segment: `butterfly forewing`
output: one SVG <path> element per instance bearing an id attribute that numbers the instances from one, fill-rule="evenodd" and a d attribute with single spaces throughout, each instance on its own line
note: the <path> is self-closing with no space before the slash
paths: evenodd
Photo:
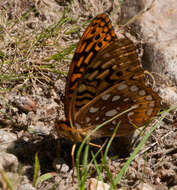
<path id="1" fill-rule="evenodd" d="M 106 13 L 103 13 L 94 18 L 83 34 L 77 47 L 71 64 L 70 67 L 67 79 L 67 81 L 65 93 L 65 113 L 66 117 L 71 117 L 69 113 L 71 109 L 71 99 L 80 79 L 82 79 L 83 73 L 85 73 L 89 65 L 100 50 L 104 49 L 106 47 L 110 44 L 117 39 L 117 38 L 110 20 Z"/>

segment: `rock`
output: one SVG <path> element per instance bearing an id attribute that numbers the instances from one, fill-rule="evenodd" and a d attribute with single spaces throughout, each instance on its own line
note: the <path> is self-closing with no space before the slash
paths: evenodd
<path id="1" fill-rule="evenodd" d="M 148 1 L 144 0 L 140 1 L 136 1 L 126 0 L 123 4 L 121 9 L 122 15 L 120 20 L 124 23 L 128 21 L 134 16 L 135 16 L 142 10 L 148 8 L 144 13 L 136 17 L 134 24 L 135 24 L 137 33 L 138 33 L 143 37 L 144 45 L 144 54 L 142 58 L 143 67 L 150 71 L 156 72 L 165 76 L 168 76 L 168 78 L 174 80 L 174 85 L 177 80 L 177 61 L 176 57 L 177 53 L 177 45 L 176 41 L 177 31 L 177 26 L 176 22 L 177 14 L 177 0 L 168 0 L 164 1 L 158 0 L 152 1 L 154 0 Z"/>
<path id="2" fill-rule="evenodd" d="M 3 175 L 0 176 L 0 182 L 3 182 L 2 183 L 2 187 L 3 185 L 2 189 L 5 190 L 10 188 L 7 188 L 7 184 L 6 183 L 5 178 L 7 178 L 10 184 L 14 190 L 19 189 L 17 186 L 19 185 L 20 180 L 20 176 L 16 173 L 8 172 L 4 172 L 5 171 L 1 172 L 1 174 L 3 173 Z M 2 176 L 2 179 L 1 177 Z M 1 186 L 1 183 L 0 184 Z"/>
<path id="3" fill-rule="evenodd" d="M 4 130 L 0 130 L 0 151 L 5 151 L 9 148 L 13 147 L 14 145 L 14 141 L 18 140 L 17 139 L 16 135 L 12 133 L 8 132 Z"/>
<path id="4" fill-rule="evenodd" d="M 176 57 L 177 51 L 177 44 L 175 40 L 176 39 L 177 31 L 177 27 L 176 22 L 177 12 L 175 8 L 177 7 L 177 1 L 175 0 L 165 0 L 167 1 L 156 0 L 153 5 L 152 8 L 142 15 L 141 21 L 140 19 L 139 22 L 141 29 L 141 33 L 143 34 L 144 38 L 147 43 L 147 45 L 145 49 L 144 61 L 146 61 L 146 67 L 150 69 L 159 73 L 166 74 L 171 78 L 172 76 L 177 82 L 177 61 Z M 144 5 L 146 1 L 144 0 Z"/>
<path id="5" fill-rule="evenodd" d="M 3 170 L 12 172 L 16 172 L 18 168 L 18 161 L 17 157 L 12 154 L 11 154 L 4 152 L 0 152 L 0 169 Z"/>
<path id="6" fill-rule="evenodd" d="M 20 111 L 21 109 L 21 111 L 26 113 L 32 111 L 34 111 L 35 112 L 37 108 L 36 106 L 36 102 L 29 97 L 27 96 L 15 96 L 12 102 L 15 106 L 19 108 Z"/>
<path id="7" fill-rule="evenodd" d="M 97 180 L 98 179 L 91 178 L 88 185 L 88 190 L 109 190 L 110 187 L 111 186 L 107 184 Z"/>
<path id="8" fill-rule="evenodd" d="M 28 127 L 28 131 L 32 133 L 49 135 L 50 133 L 50 128 L 47 128 L 44 123 L 45 122 L 41 122 L 39 121 L 34 124 L 36 125 L 31 125 Z"/>
<path id="9" fill-rule="evenodd" d="M 53 163 L 53 166 L 57 171 L 65 173 L 68 173 L 69 169 L 69 166 L 64 163 L 63 161 L 58 158 L 56 158 Z"/>
<path id="10" fill-rule="evenodd" d="M 160 96 L 162 97 L 163 101 L 167 106 L 171 106 L 175 104 L 176 102 L 177 104 L 177 89 L 174 87 L 164 87 L 166 88 L 161 88 L 160 91 Z"/>
<path id="11" fill-rule="evenodd" d="M 174 186 L 168 189 L 171 190 L 177 190 L 177 185 Z"/>
<path id="12" fill-rule="evenodd" d="M 21 186 L 17 189 L 20 190 L 36 190 L 36 188 L 35 188 L 30 184 L 24 184 L 20 185 Z"/>
<path id="13" fill-rule="evenodd" d="M 168 188 L 166 186 L 162 185 L 153 185 L 146 183 L 142 183 L 144 184 L 139 184 L 137 188 L 137 190 L 168 190 Z"/>

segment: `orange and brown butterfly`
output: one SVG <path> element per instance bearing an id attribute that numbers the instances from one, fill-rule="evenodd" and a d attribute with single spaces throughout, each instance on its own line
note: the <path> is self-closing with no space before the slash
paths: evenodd
<path id="1" fill-rule="evenodd" d="M 116 133 L 116 136 L 126 136 L 134 132 L 135 126 L 140 127 L 144 126 L 147 123 L 157 114 L 160 108 L 160 104 L 161 100 L 157 93 L 153 91 L 151 87 L 146 86 L 145 81 L 145 76 L 142 68 L 139 62 L 137 54 L 133 43 L 128 38 L 120 39 L 117 38 L 110 20 L 107 14 L 103 13 L 95 17 L 85 31 L 76 49 L 70 68 L 67 79 L 65 97 L 65 109 L 66 121 L 56 121 L 56 127 L 58 135 L 69 139 L 75 142 L 80 142 L 97 126 L 110 119 L 117 114 L 122 112 L 132 107 L 133 105 L 134 109 L 119 117 L 101 128 L 91 135 L 89 139 L 94 139 L 102 137 L 107 137 L 112 136 L 114 130 L 118 122 L 121 121 L 120 125 Z"/>

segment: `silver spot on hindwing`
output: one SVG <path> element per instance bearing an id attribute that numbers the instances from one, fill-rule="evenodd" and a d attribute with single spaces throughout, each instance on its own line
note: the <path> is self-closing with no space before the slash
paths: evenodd
<path id="1" fill-rule="evenodd" d="M 100 108 L 90 107 L 89 110 L 90 113 L 94 113 L 98 111 L 99 109 Z"/>
<path id="2" fill-rule="evenodd" d="M 135 112 L 130 112 L 126 115 L 129 117 L 135 114 L 133 113 Z"/>
<path id="3" fill-rule="evenodd" d="M 102 109 L 100 110 L 104 110 L 106 107 L 106 106 L 104 106 L 100 108 Z"/>
<path id="4" fill-rule="evenodd" d="M 97 121 L 101 118 L 98 116 L 94 119 Z"/>
<path id="5" fill-rule="evenodd" d="M 116 125 L 116 120 L 113 120 L 112 123 L 114 125 Z"/>
<path id="6" fill-rule="evenodd" d="M 130 89 L 133 93 L 134 92 L 138 90 L 138 87 L 134 85 L 130 87 Z"/>
<path id="7" fill-rule="evenodd" d="M 149 103 L 150 108 L 151 107 L 154 107 L 155 106 L 155 102 L 153 101 Z"/>
<path id="8" fill-rule="evenodd" d="M 141 96 L 143 96 L 147 93 L 143 90 L 141 90 L 137 93 Z"/>
<path id="9" fill-rule="evenodd" d="M 149 95 L 144 98 L 148 101 L 152 100 L 152 96 L 150 95 Z"/>
<path id="10" fill-rule="evenodd" d="M 110 94 L 106 94 L 104 95 L 100 98 L 104 101 L 108 100 L 111 95 Z"/>
<path id="11" fill-rule="evenodd" d="M 90 122 L 91 119 L 89 117 L 85 117 L 87 118 L 85 119 L 87 123 Z"/>
<path id="12" fill-rule="evenodd" d="M 115 109 L 119 111 L 120 109 L 120 107 L 118 107 Z"/>
<path id="13" fill-rule="evenodd" d="M 119 112 L 115 109 L 113 109 L 108 111 L 104 114 L 106 115 L 104 116 L 111 117 L 117 114 Z"/>
<path id="14" fill-rule="evenodd" d="M 112 98 L 112 102 L 116 101 L 120 99 L 120 96 L 117 95 Z"/>
<path id="15" fill-rule="evenodd" d="M 122 99 L 124 100 L 122 101 L 126 102 L 130 100 L 129 98 Z"/>
<path id="16" fill-rule="evenodd" d="M 151 108 L 147 110 L 146 114 L 149 116 L 151 116 L 151 115 L 153 111 L 153 109 Z"/>
<path id="17" fill-rule="evenodd" d="M 117 88 L 117 90 L 123 90 L 128 87 L 127 85 L 122 83 L 123 84 L 120 84 Z"/>

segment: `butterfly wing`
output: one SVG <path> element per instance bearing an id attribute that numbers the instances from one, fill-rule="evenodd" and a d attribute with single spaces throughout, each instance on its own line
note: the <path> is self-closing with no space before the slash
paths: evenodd
<path id="1" fill-rule="evenodd" d="M 160 97 L 150 88 L 145 85 L 144 73 L 139 62 L 133 43 L 128 39 L 118 40 L 112 27 L 111 22 L 107 15 L 104 13 L 99 15 L 93 20 L 84 33 L 76 49 L 70 68 L 67 79 L 65 101 L 65 106 L 66 122 L 60 121 L 56 123 L 56 128 L 58 132 L 59 136 L 63 136 L 74 141 L 82 141 L 87 134 L 98 125 L 111 118 L 116 114 L 126 110 L 132 106 L 135 108 L 132 111 L 120 117 L 121 123 L 117 132 L 117 136 L 127 135 L 135 129 L 131 126 L 134 124 L 140 127 L 149 121 L 152 117 L 156 115 L 160 108 Z M 95 138 L 107 136 L 111 136 L 118 119 L 116 119 L 96 132 L 91 138 Z"/>
<path id="2" fill-rule="evenodd" d="M 83 130 L 88 128 L 93 129 L 98 125 L 133 106 L 136 107 L 131 111 L 123 115 L 119 118 L 115 120 L 103 127 L 95 133 L 93 138 L 97 138 L 103 136 L 111 136 L 114 128 L 119 119 L 121 120 L 121 124 L 118 129 L 117 136 L 123 136 L 128 134 L 135 130 L 133 124 L 140 127 L 147 123 L 152 117 L 156 115 L 160 107 L 160 97 L 149 87 L 145 86 L 145 78 L 143 70 L 139 62 L 138 57 L 133 44 L 129 39 L 121 39 L 116 41 L 98 53 L 96 57 L 88 67 L 86 72 L 80 81 L 77 87 L 77 92 L 72 100 L 75 109 L 74 121 L 73 125 L 77 128 Z"/>
<path id="3" fill-rule="evenodd" d="M 68 118 L 71 122 L 72 120 L 72 115 L 74 115 L 74 111 L 70 111 L 72 110 L 73 103 L 72 105 L 71 100 L 76 89 L 77 89 L 78 83 L 83 76 L 83 75 L 86 71 L 88 66 L 92 61 L 99 51 L 103 49 L 117 39 L 117 38 L 110 20 L 106 13 L 104 13 L 95 17 L 85 31 L 77 47 L 72 61 L 70 67 L 67 79 L 66 87 L 65 92 L 65 112 L 66 118 Z"/>

